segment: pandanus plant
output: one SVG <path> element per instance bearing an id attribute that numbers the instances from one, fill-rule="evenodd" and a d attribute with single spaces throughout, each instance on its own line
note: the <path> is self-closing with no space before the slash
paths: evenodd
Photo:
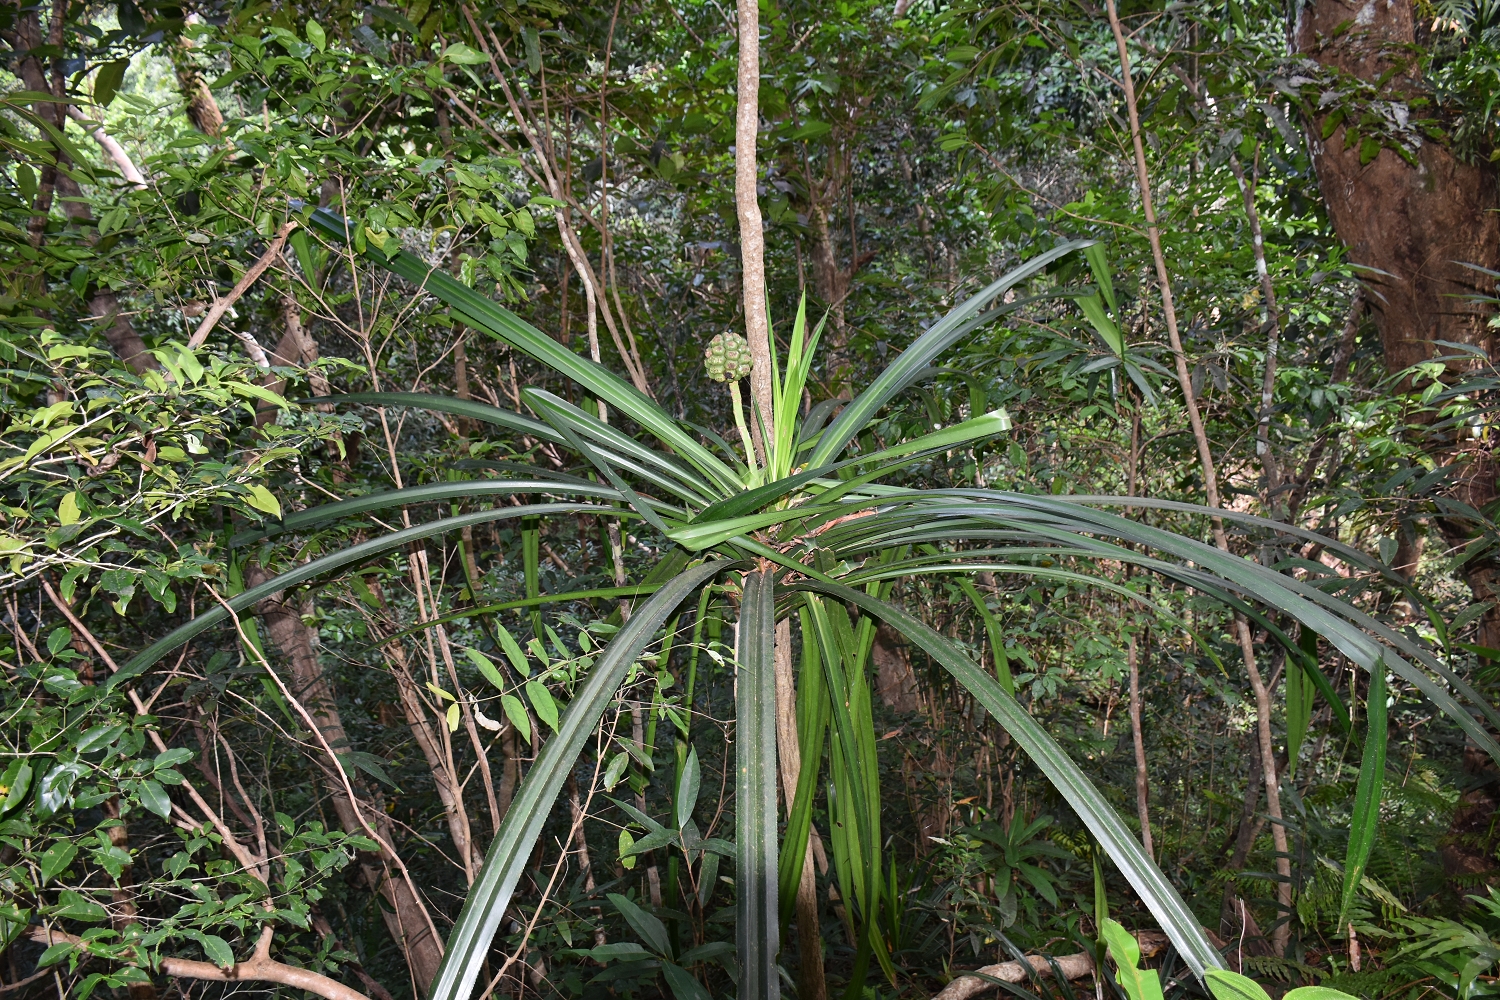
<path id="1" fill-rule="evenodd" d="M 139 674 L 176 647 L 276 591 L 347 569 L 406 544 L 490 521 L 592 514 L 632 521 L 656 531 L 665 555 L 635 592 L 646 595 L 600 652 L 516 794 L 454 926 L 430 998 L 467 1000 L 560 789 L 630 670 L 679 606 L 714 583 L 736 593 L 735 884 L 741 998 L 777 998 L 781 926 L 801 878 L 815 794 L 824 777 L 837 875 L 859 939 L 851 991 L 857 997 L 870 962 L 891 970 L 884 942 L 878 772 L 865 661 L 881 621 L 941 666 L 1000 722 L 1078 815 L 1198 976 L 1223 965 L 1192 912 L 1088 777 L 1016 699 L 1002 644 L 993 641 L 994 673 L 891 599 L 896 580 L 953 575 L 990 626 L 995 624 L 970 576 L 984 572 L 1079 580 L 1062 562 L 1130 564 L 1215 597 L 1281 641 L 1335 706 L 1339 696 L 1280 626 L 1294 620 L 1370 672 L 1391 672 L 1422 691 L 1497 760 L 1500 747 L 1458 697 L 1499 728 L 1500 715 L 1426 647 L 1309 584 L 1179 534 L 1110 513 L 1110 506 L 1152 506 L 1294 532 L 1287 525 L 1150 498 L 1055 497 L 973 488 L 925 489 L 881 483 L 930 456 L 995 438 L 1010 427 L 1004 412 L 985 413 L 890 447 L 859 450 L 860 436 L 889 402 L 932 371 L 933 361 L 969 333 L 1020 306 L 1002 297 L 1084 243 L 1059 244 L 1000 277 L 931 326 L 855 397 L 799 411 L 819 336 L 798 313 L 782 367 L 774 349 L 772 413 L 734 403 L 743 452 L 706 430 L 686 427 L 609 369 L 578 356 L 519 317 L 400 248 L 398 240 L 319 209 L 306 220 L 320 237 L 349 247 L 446 304 L 457 318 L 566 376 L 648 437 L 638 438 L 542 388 L 522 390 L 531 415 L 429 394 L 369 393 L 338 397 L 348 402 L 425 407 L 471 418 L 570 451 L 597 473 L 595 481 L 537 471 L 533 477 L 446 482 L 379 493 L 287 515 L 278 529 L 297 531 L 378 510 L 457 498 L 534 496 L 558 499 L 476 511 L 417 524 L 311 560 L 203 614 L 139 653 L 111 682 Z M 795 720 L 779 751 L 800 760 L 785 824 L 778 836 L 777 625 L 796 619 L 804 650 Z M 712 376 L 733 384 L 747 372 L 743 341 L 733 336 L 717 338 L 707 358 Z M 1379 570 L 1356 549 L 1306 533 L 1347 561 Z"/>

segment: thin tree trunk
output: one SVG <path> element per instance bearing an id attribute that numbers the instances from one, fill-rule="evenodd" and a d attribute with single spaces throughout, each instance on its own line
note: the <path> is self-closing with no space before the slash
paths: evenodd
<path id="1" fill-rule="evenodd" d="M 302 622 L 298 609 L 286 603 L 284 595 L 274 594 L 257 604 L 272 643 L 288 661 L 299 700 L 306 704 L 328 746 L 347 745 L 347 736 L 333 697 L 332 688 L 322 670 L 309 630 Z M 393 939 L 404 948 L 417 991 L 423 994 L 434 978 L 442 958 L 442 943 L 434 934 L 429 913 L 404 879 L 393 878 L 383 869 L 388 861 L 382 848 L 379 858 L 361 858 L 361 869 L 368 885 L 383 897 L 387 905 L 379 908 Z M 337 778 L 327 781 L 335 811 L 346 833 L 366 834 L 356 803 L 351 801 Z M 382 809 L 371 809 L 370 814 L 386 845 L 391 843 L 389 820 Z M 246 586 L 258 586 L 269 578 L 263 569 L 254 565 L 246 572 Z"/>
<path id="2" fill-rule="evenodd" d="M 1136 804 L 1141 830 L 1141 840 L 1146 854 L 1155 857 L 1150 821 L 1149 800 L 1149 775 L 1144 747 L 1139 677 L 1139 655 L 1136 636 L 1131 636 L 1128 642 L 1127 657 L 1129 673 L 1129 710 L 1136 766 L 1135 782 Z"/>
<path id="3" fill-rule="evenodd" d="M 829 326 L 825 349 L 830 367 L 841 385 L 843 378 L 841 373 L 847 340 L 845 305 L 846 294 L 844 276 L 837 263 L 827 212 L 818 189 L 809 184 L 809 233 L 815 291 L 828 310 Z"/>
<path id="4" fill-rule="evenodd" d="M 577 838 L 579 866 L 584 876 L 585 895 L 592 896 L 596 887 L 584 824 L 585 817 L 575 774 L 570 773 L 567 780 L 567 787 L 571 819 L 577 831 Z M 601 906 L 593 905 L 591 911 L 595 925 L 593 938 L 596 946 L 601 946 L 607 943 Z"/>
<path id="5" fill-rule="evenodd" d="M 1114 0 L 1106 0 L 1106 10 L 1116 43 L 1132 137 L 1136 173 L 1162 301 L 1164 317 L 1177 376 L 1203 472 L 1208 507 L 1222 508 L 1212 451 L 1200 413 L 1180 337 L 1167 266 L 1155 213 L 1128 50 Z M 1236 613 L 1234 627 L 1255 697 L 1270 821 L 1277 854 L 1276 865 L 1278 874 L 1277 897 L 1282 917 L 1289 917 L 1292 891 L 1289 849 L 1283 820 L 1270 726 L 1270 695 L 1258 669 L 1248 623 Z M 1276 927 L 1274 941 L 1278 954 L 1283 954 L 1290 937 L 1290 921 L 1282 919 Z M 1212 517 L 1213 533 L 1216 546 L 1226 553 L 1230 552 L 1221 517 Z"/>
<path id="6" fill-rule="evenodd" d="M 761 430 L 774 437 L 772 365 L 764 258 L 764 237 L 758 199 L 758 171 L 756 153 L 759 120 L 758 93 L 760 71 L 758 6 L 753 0 L 742 0 L 738 5 L 738 62 L 735 163 L 735 196 L 742 260 L 742 290 L 746 332 L 753 363 L 750 379 L 752 410 L 749 420 L 758 460 L 764 469 L 769 446 Z"/>
<path id="7" fill-rule="evenodd" d="M 802 763 L 796 715 L 796 697 L 792 650 L 791 624 L 788 618 L 778 623 L 775 634 L 774 657 L 776 681 L 778 762 L 785 806 L 789 814 L 793 806 Z M 826 1000 L 827 990 L 822 951 L 821 924 L 816 888 L 812 841 L 809 837 L 795 904 L 798 933 L 799 962 L 798 991 L 799 1000 Z"/>
<path id="8" fill-rule="evenodd" d="M 1143 735 L 1139 678 L 1139 654 L 1136 637 L 1131 635 L 1128 641 L 1127 658 L 1129 673 L 1129 708 L 1136 767 L 1136 802 L 1143 846 L 1147 854 L 1154 857 L 1154 850 L 1150 824 L 1149 797 L 1149 773 L 1146 760 Z M 1141 421 L 1139 406 L 1134 403 L 1133 394 L 1129 397 L 1132 404 L 1131 436 L 1127 470 L 1127 496 L 1135 497 L 1138 484 Z M 1133 516 L 1133 508 L 1126 507 L 1127 516 Z"/>

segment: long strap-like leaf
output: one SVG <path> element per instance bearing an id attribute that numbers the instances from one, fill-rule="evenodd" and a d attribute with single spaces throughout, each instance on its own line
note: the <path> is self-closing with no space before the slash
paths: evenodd
<path id="1" fill-rule="evenodd" d="M 1366 703 L 1366 738 L 1356 790 L 1345 862 L 1344 879 L 1338 928 L 1343 929 L 1365 871 L 1376 837 L 1383 786 L 1388 735 L 1385 672 L 1383 664 L 1378 664 L 1372 672 Z"/>
<path id="2" fill-rule="evenodd" d="M 891 491 L 880 498 L 891 507 L 873 516 L 852 520 L 820 536 L 819 542 L 844 557 L 857 550 L 883 549 L 902 541 L 964 540 L 978 535 L 981 524 L 1021 529 L 1038 540 L 1049 538 L 1063 545 L 1095 548 L 1098 558 L 1118 559 L 1208 591 L 1238 610 L 1247 612 L 1236 594 L 1287 614 L 1319 634 L 1364 669 L 1373 670 L 1377 662 L 1418 689 L 1498 762 L 1500 743 L 1453 696 L 1450 689 L 1466 698 L 1487 717 L 1500 723 L 1500 712 L 1416 641 L 1377 621 L 1356 607 L 1299 580 L 1194 539 L 1052 497 L 979 490 L 953 491 Z M 1115 538 L 1196 564 L 1197 570 L 1154 558 L 1091 535 Z M 1435 678 L 1391 650 L 1404 652 L 1439 676 Z M 938 493 L 964 500 L 949 504 L 936 498 Z"/>
<path id="3" fill-rule="evenodd" d="M 1060 792 L 1113 859 L 1196 975 L 1201 979 L 1206 969 L 1223 967 L 1220 956 L 1205 937 L 1195 916 L 1106 800 L 1060 746 L 1000 684 L 947 639 L 901 609 L 855 589 L 818 582 L 798 583 L 795 588 L 820 592 L 855 605 L 887 623 L 940 663 L 998 719 Z"/>
<path id="4" fill-rule="evenodd" d="M 365 392 L 312 398 L 301 401 L 306 404 L 346 405 L 352 403 L 361 403 L 373 406 L 406 406 L 448 413 L 516 430 L 538 440 L 561 444 L 562 439 L 555 430 L 541 422 L 518 413 L 473 400 L 466 400 L 434 393 L 398 392 Z"/>
<path id="5" fill-rule="evenodd" d="M 634 662 L 670 614 L 685 597 L 725 567 L 725 562 L 714 561 L 686 570 L 642 604 L 604 650 L 560 721 L 556 735 L 546 743 L 508 809 L 448 940 L 444 958 L 428 995 L 430 1000 L 468 1000 L 510 900 L 558 794 L 584 746 Z"/>
<path id="6" fill-rule="evenodd" d="M 403 506 L 469 497 L 526 494 L 546 494 L 619 500 L 623 497 L 617 489 L 598 485 L 577 485 L 542 479 L 503 479 L 448 481 L 373 493 L 317 506 L 285 516 L 280 522 L 267 527 L 237 534 L 230 541 L 236 547 L 287 532 L 305 530 L 357 514 Z"/>
<path id="7" fill-rule="evenodd" d="M 810 834 L 813 807 L 831 710 L 819 649 L 807 608 L 800 610 L 802 629 L 802 667 L 798 675 L 797 694 L 798 732 L 801 755 L 801 766 L 792 802 L 789 808 L 779 876 L 781 915 L 782 924 L 789 922 L 806 855 L 806 847 Z"/>
<path id="8" fill-rule="evenodd" d="M 467 287 L 439 269 L 433 268 L 416 256 L 392 247 L 394 253 L 372 252 L 366 257 L 431 293 L 453 309 L 462 321 L 511 345 L 580 384 L 639 424 L 720 486 L 725 495 L 741 489 L 734 472 L 684 430 L 649 397 L 601 365 L 577 355 L 506 308 Z M 309 225 L 330 238 L 351 242 L 354 230 L 349 221 L 325 209 L 317 209 L 309 216 Z"/>
<path id="9" fill-rule="evenodd" d="M 736 761 L 736 854 L 737 938 L 740 969 L 737 996 L 742 1000 L 780 1000 L 780 988 L 776 960 L 779 949 L 776 706 L 774 655 L 775 614 L 773 573 L 768 570 L 746 574 L 737 641 L 735 757 Z"/>
<path id="10" fill-rule="evenodd" d="M 231 610 L 238 613 L 250 608 L 263 598 L 286 588 L 412 542 L 477 524 L 519 517 L 566 513 L 618 513 L 617 509 L 585 504 L 554 503 L 497 508 L 446 518 L 390 533 L 310 561 L 240 594 L 196 617 L 144 649 L 124 665 L 106 684 L 110 689 L 143 672 L 167 654 L 228 617 Z"/>
<path id="11" fill-rule="evenodd" d="M 1012 287 L 1040 272 L 1050 263 L 1073 251 L 1090 245 L 1088 241 L 1069 241 L 1041 254 L 1009 272 L 951 311 L 924 333 L 892 362 L 867 388 L 846 407 L 822 435 L 807 464 L 812 468 L 830 463 L 888 401 L 905 388 L 939 355 L 971 330 L 964 322 Z"/>

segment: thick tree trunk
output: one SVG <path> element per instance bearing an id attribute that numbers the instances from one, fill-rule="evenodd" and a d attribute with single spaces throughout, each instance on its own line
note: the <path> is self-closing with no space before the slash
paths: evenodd
<path id="1" fill-rule="evenodd" d="M 1349 124 L 1341 124 L 1320 142 L 1327 116 L 1342 106 L 1334 102 L 1313 119 L 1311 145 L 1323 195 L 1338 236 L 1349 248 L 1352 262 L 1371 269 L 1362 279 L 1375 293 L 1368 298 L 1378 324 L 1387 369 L 1394 373 L 1439 353 L 1453 353 L 1433 342 L 1442 340 L 1484 347 L 1494 356 L 1500 340 L 1485 324 L 1486 305 L 1469 297 L 1492 290 L 1492 280 L 1464 264 L 1500 270 L 1500 189 L 1494 164 L 1465 162 L 1443 143 L 1419 139 L 1414 165 L 1387 147 L 1363 164 L 1360 141 L 1346 146 Z M 1417 14 L 1411 0 L 1316 0 L 1300 9 L 1294 37 L 1299 50 L 1323 66 L 1377 86 L 1398 116 L 1408 111 L 1412 98 L 1431 98 L 1408 54 L 1417 41 Z M 1496 497 L 1494 457 L 1479 443 L 1434 437 L 1429 446 L 1449 461 L 1458 458 L 1456 497 L 1480 509 Z M 1500 597 L 1500 561 L 1482 556 L 1464 563 L 1464 572 L 1477 602 Z M 1437 524 L 1450 546 L 1461 547 L 1472 539 L 1475 527 L 1446 517 Z M 1492 607 L 1482 619 L 1479 642 L 1500 649 L 1500 608 Z"/>
<path id="2" fill-rule="evenodd" d="M 1394 372 L 1432 356 L 1436 339 L 1483 346 L 1487 339 L 1483 305 L 1465 297 L 1489 289 L 1489 280 L 1464 263 L 1500 269 L 1500 218 L 1495 169 L 1491 165 L 1465 163 L 1440 142 L 1422 141 L 1412 165 L 1388 147 L 1364 164 L 1360 142 L 1346 146 L 1348 122 L 1338 125 L 1326 140 L 1319 141 L 1327 116 L 1345 105 L 1335 101 L 1313 120 L 1312 148 L 1322 192 L 1338 237 L 1349 247 L 1352 263 L 1373 269 L 1362 278 L 1378 295 L 1370 297 L 1381 335 L 1387 368 Z M 1298 49 L 1325 67 L 1376 85 L 1389 73 L 1380 97 L 1393 101 L 1396 115 L 1408 110 L 1408 100 L 1428 96 L 1407 51 L 1416 44 L 1416 12 L 1410 0 L 1318 0 L 1300 8 L 1295 32 Z"/>

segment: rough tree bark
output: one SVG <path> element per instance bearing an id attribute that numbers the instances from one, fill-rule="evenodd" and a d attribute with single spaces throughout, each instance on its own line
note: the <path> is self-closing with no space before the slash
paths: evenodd
<path id="1" fill-rule="evenodd" d="M 1467 297 L 1492 290 L 1490 279 L 1464 264 L 1500 269 L 1500 187 L 1493 163 L 1466 162 L 1444 143 L 1418 137 L 1414 165 L 1387 147 L 1367 163 L 1361 163 L 1361 142 L 1346 148 L 1347 124 L 1341 124 L 1321 141 L 1327 117 L 1341 106 L 1333 102 L 1312 119 L 1309 139 L 1322 192 L 1338 237 L 1348 246 L 1352 262 L 1371 269 L 1363 275 L 1380 335 L 1386 366 L 1393 373 L 1446 350 L 1433 343 L 1442 340 L 1484 347 L 1493 357 L 1500 339 L 1485 326 L 1485 305 Z M 1294 37 L 1298 50 L 1325 69 L 1373 85 L 1398 114 L 1409 110 L 1411 99 L 1430 96 L 1411 55 L 1418 43 L 1418 15 L 1411 0 L 1316 0 L 1299 8 Z M 1458 465 L 1456 497 L 1480 509 L 1496 498 L 1496 462 L 1491 449 L 1478 442 L 1435 438 L 1430 446 Z M 1488 556 L 1470 560 L 1463 569 L 1477 601 L 1500 599 L 1500 562 Z M 1500 648 L 1500 607 L 1491 607 L 1481 620 L 1479 644 Z M 1471 541 L 1473 527 L 1445 517 L 1437 523 L 1450 546 L 1460 547 Z"/>

